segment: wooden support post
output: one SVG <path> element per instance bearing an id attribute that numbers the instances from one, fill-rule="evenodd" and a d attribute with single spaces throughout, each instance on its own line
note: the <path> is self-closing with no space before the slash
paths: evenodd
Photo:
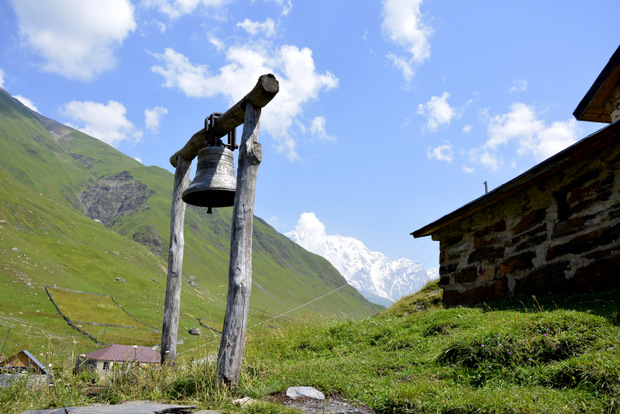
<path id="1" fill-rule="evenodd" d="M 227 134 L 239 125 L 245 122 L 240 150 L 237 184 L 233 214 L 228 301 L 219 355 L 219 375 L 221 380 L 228 384 L 237 384 L 239 376 L 247 326 L 252 267 L 252 239 L 253 211 L 257 172 L 262 156 L 261 146 L 258 141 L 259 121 L 261 109 L 275 97 L 279 90 L 279 83 L 273 74 L 261 75 L 254 89 L 222 115 L 215 119 L 210 131 L 215 138 L 219 138 Z M 182 200 L 182 193 L 188 187 L 191 162 L 205 145 L 206 131 L 202 129 L 194 134 L 181 150 L 177 151 L 170 159 L 171 164 L 176 168 L 173 194 L 168 271 L 161 350 L 161 363 L 175 362 L 180 303 L 183 251 L 183 227 L 185 211 L 185 204 Z"/>
<path id="2" fill-rule="evenodd" d="M 172 198 L 169 254 L 164 316 L 161 346 L 161 364 L 169 363 L 174 364 L 176 360 L 176 350 L 180 305 L 182 274 L 182 267 L 184 248 L 184 234 L 183 230 L 186 205 L 182 200 L 182 193 L 188 187 L 191 164 L 191 160 L 187 161 L 179 154 L 177 161 Z"/>
<path id="3" fill-rule="evenodd" d="M 227 385 L 236 386 L 239 379 L 247 329 L 249 307 L 252 279 L 252 248 L 253 214 L 257 174 L 262 157 L 261 145 L 258 141 L 260 109 L 248 103 L 245 108 L 244 126 L 239 151 L 237 186 L 233 210 L 228 294 L 227 305 L 220 347 L 218 357 L 218 378 Z"/>

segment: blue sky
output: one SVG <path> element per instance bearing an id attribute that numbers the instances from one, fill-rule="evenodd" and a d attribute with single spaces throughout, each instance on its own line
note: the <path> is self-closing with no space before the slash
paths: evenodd
<path id="1" fill-rule="evenodd" d="M 620 3 L 616 0 L 589 1 L 491 0 L 458 1 L 418 0 L 244 0 L 11 0 L 0 2 L 0 86 L 42 114 L 86 132 L 144 163 L 173 171 L 168 158 L 204 125 L 204 118 L 213 112 L 222 112 L 248 92 L 261 74 L 274 73 L 280 82 L 280 94 L 262 111 L 260 139 L 264 149 L 258 179 L 255 213 L 283 233 L 302 225 L 324 226 L 326 233 L 354 237 L 392 258 L 409 257 L 429 267 L 437 266 L 439 246 L 428 238 L 415 240 L 408 234 L 483 194 L 485 180 L 491 190 L 604 125 L 576 122 L 571 114 L 620 43 Z M 312 223 L 297 223 L 303 213 L 315 213 Z"/>

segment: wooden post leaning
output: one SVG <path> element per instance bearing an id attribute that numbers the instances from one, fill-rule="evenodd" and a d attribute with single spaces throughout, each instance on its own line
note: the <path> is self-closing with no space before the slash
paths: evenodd
<path id="1" fill-rule="evenodd" d="M 252 252 L 253 212 L 258 168 L 262 158 L 261 144 L 258 142 L 260 110 L 251 104 L 246 104 L 244 125 L 239 152 L 237 184 L 233 212 L 229 274 L 228 298 L 218 359 L 218 376 L 221 381 L 228 385 L 236 386 L 239 379 L 246 335 L 252 279 Z"/>
<path id="2" fill-rule="evenodd" d="M 176 363 L 176 350 L 180 303 L 180 299 L 182 276 L 182 265 L 184 249 L 184 235 L 183 228 L 186 205 L 182 200 L 182 193 L 188 186 L 192 160 L 187 161 L 179 154 L 176 166 L 172 199 L 169 254 L 163 326 L 162 330 L 161 353 L 161 364 Z"/>

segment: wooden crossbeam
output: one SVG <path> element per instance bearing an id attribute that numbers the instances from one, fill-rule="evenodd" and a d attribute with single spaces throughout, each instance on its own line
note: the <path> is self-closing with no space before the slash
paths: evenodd
<path id="1" fill-rule="evenodd" d="M 215 118 L 213 129 L 213 134 L 214 138 L 219 138 L 226 135 L 235 128 L 244 122 L 246 104 L 250 103 L 256 108 L 262 108 L 268 104 L 275 96 L 279 90 L 279 83 L 273 74 L 267 74 L 259 77 L 257 84 L 248 94 L 219 117 Z M 170 163 L 175 167 L 177 166 L 177 161 L 179 154 L 188 162 L 194 159 L 200 150 L 205 146 L 206 132 L 204 128 L 194 134 L 181 150 L 177 151 L 170 159 Z"/>

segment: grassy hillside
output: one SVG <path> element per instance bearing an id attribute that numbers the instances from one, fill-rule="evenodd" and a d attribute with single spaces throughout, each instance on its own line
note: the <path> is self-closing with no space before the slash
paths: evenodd
<path id="1" fill-rule="evenodd" d="M 329 397 L 345 398 L 353 404 L 366 404 L 378 413 L 549 413 L 620 413 L 620 292 L 616 290 L 598 294 L 529 298 L 475 307 L 425 310 L 402 307 L 373 318 L 339 321 L 295 321 L 275 329 L 254 330 L 249 335 L 239 388 L 231 391 L 218 384 L 215 362 L 189 363 L 173 368 L 127 369 L 107 378 L 76 377 L 68 369 L 56 368 L 57 384 L 34 394 L 24 385 L 11 387 L 0 394 L 0 411 L 10 413 L 36 408 L 114 403 L 131 400 L 148 400 L 196 406 L 221 412 L 268 413 L 293 413 L 275 402 L 283 400 L 282 394 L 289 386 L 314 386 Z M 245 395 L 260 401 L 255 405 L 236 407 L 230 401 Z M 217 350 L 217 344 L 206 344 L 194 357 L 201 358 Z"/>
<path id="2" fill-rule="evenodd" d="M 47 285 L 93 294 L 109 295 L 139 322 L 161 329 L 165 291 L 170 218 L 170 198 L 173 180 L 172 173 L 157 167 L 147 167 L 98 140 L 34 114 L 7 94 L 0 90 L 0 287 L 0 343 L 6 356 L 22 349 L 29 349 L 39 356 L 68 349 L 81 353 L 98 348 L 95 343 L 67 325 L 52 305 L 43 288 Z M 375 314 L 380 308 L 370 303 L 349 286 L 327 261 L 300 248 L 256 217 L 254 235 L 254 266 L 250 321 L 251 326 L 285 313 L 288 318 L 313 313 L 322 317 L 361 317 Z M 206 328 L 202 337 L 189 336 L 188 329 L 202 325 L 219 329 L 223 320 L 226 300 L 231 213 L 233 209 L 216 209 L 213 215 L 207 215 L 205 209 L 190 207 L 186 213 L 184 275 L 182 290 L 179 351 L 183 353 L 217 337 Z M 113 212 L 100 223 L 85 215 L 108 202 L 114 205 L 116 196 L 123 197 L 124 209 Z M 84 193 L 95 197 L 89 212 L 84 200 Z M 107 182 L 119 183 L 120 192 L 108 191 Z M 133 342 L 152 341 L 152 334 L 145 338 L 137 334 Z M 43 128 L 42 120 L 53 133 Z M 123 192 L 124 185 L 133 190 Z"/>
<path id="3" fill-rule="evenodd" d="M 477 307 L 413 312 L 409 309 L 366 320 L 329 323 L 321 326 L 297 326 L 278 335 L 268 334 L 253 339 L 249 364 L 264 380 L 261 385 L 274 391 L 296 384 L 312 385 L 330 394 L 343 395 L 371 406 L 379 413 L 620 413 L 620 304 L 617 290 L 602 294 L 546 297 L 518 300 Z"/>

